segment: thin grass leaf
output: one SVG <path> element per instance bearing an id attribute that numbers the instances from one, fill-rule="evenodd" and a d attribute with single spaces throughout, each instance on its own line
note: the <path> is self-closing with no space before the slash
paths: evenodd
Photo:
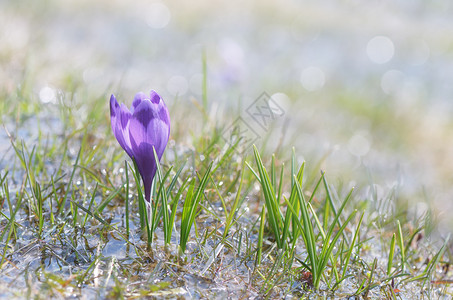
<path id="1" fill-rule="evenodd" d="M 281 249 L 283 248 L 283 244 L 281 240 L 280 233 L 281 221 L 281 214 L 280 210 L 278 206 L 278 201 L 273 190 L 271 181 L 267 172 L 263 164 L 257 148 L 254 145 L 254 151 L 256 163 L 257 164 L 260 178 L 260 182 L 263 190 L 265 200 L 265 204 L 268 211 L 268 221 L 272 230 L 274 234 L 278 248 Z"/>
<path id="2" fill-rule="evenodd" d="M 303 178 L 304 174 L 305 163 L 303 163 L 299 169 L 297 176 L 293 172 L 295 169 L 295 165 L 292 169 L 292 174 L 291 178 L 292 178 L 291 192 L 290 196 L 289 201 L 295 212 L 287 209 L 285 217 L 282 235 L 282 240 L 285 242 L 290 233 L 289 226 L 292 219 L 292 229 L 293 241 L 297 240 L 299 228 L 295 223 L 297 222 L 296 219 L 298 219 L 300 210 L 299 203 L 297 200 L 297 192 L 295 184 L 295 180 L 299 181 L 299 184 L 302 185 Z M 293 156 L 293 161 L 295 160 Z"/>
<path id="3" fill-rule="evenodd" d="M 402 229 L 399 220 L 397 220 L 398 233 L 397 237 L 398 247 L 400 248 L 401 262 L 401 267 L 403 272 L 404 272 L 406 260 L 405 251 L 404 241 Z"/>
<path id="4" fill-rule="evenodd" d="M 319 274 L 318 264 L 319 264 L 317 255 L 316 250 L 316 241 L 312 223 L 311 223 L 307 208 L 307 202 L 306 202 L 299 182 L 295 179 L 295 184 L 299 202 L 301 213 L 302 222 L 303 226 L 300 226 L 301 231 L 304 242 L 310 259 L 310 263 L 312 271 L 313 281 L 318 278 L 322 274 Z M 286 203 L 290 207 L 292 207 L 291 204 Z"/>
<path id="5" fill-rule="evenodd" d="M 258 240 L 257 249 L 257 253 L 255 262 L 255 266 L 259 266 L 261 264 L 262 256 L 262 251 L 264 234 L 265 220 L 266 213 L 264 207 L 261 212 L 260 219 L 260 223 Z"/>
<path id="6" fill-rule="evenodd" d="M 69 192 L 70 191 L 72 191 L 71 185 L 77 168 L 78 162 L 81 156 L 82 148 L 81 146 L 80 148 L 75 161 L 74 166 L 71 173 L 69 181 L 67 185 L 65 194 L 62 201 L 59 206 L 58 213 L 61 214 L 66 202 Z"/>
<path id="7" fill-rule="evenodd" d="M 129 213 L 129 177 L 128 173 L 129 168 L 126 159 L 125 161 L 125 174 L 126 178 L 125 189 L 125 214 L 126 232 L 128 238 L 130 235 Z"/>
<path id="8" fill-rule="evenodd" d="M 147 244 L 149 248 L 152 242 L 152 233 L 149 220 L 149 217 L 153 215 L 153 211 L 151 205 L 147 204 L 142 191 L 141 186 L 141 182 L 139 176 L 139 172 L 138 167 L 134 158 L 133 160 L 134 168 L 134 172 L 132 172 L 134 177 L 137 189 L 139 206 L 139 211 L 140 223 L 142 230 L 145 230 L 147 237 Z M 147 212 L 149 208 L 149 213 Z"/>
<path id="9" fill-rule="evenodd" d="M 195 194 L 192 195 L 194 189 L 195 181 L 194 181 L 189 189 L 190 193 L 187 194 L 186 200 L 184 204 L 181 222 L 180 246 L 183 253 L 186 248 L 187 243 L 190 230 L 194 222 L 197 208 L 203 194 L 211 172 L 212 165 L 213 163 L 211 162 L 208 167 L 199 185 L 196 190 Z"/>
<path id="10" fill-rule="evenodd" d="M 387 275 L 390 276 L 392 267 L 393 265 L 393 260 L 394 256 L 395 246 L 396 235 L 394 234 L 393 233 L 390 245 L 390 248 L 388 258 L 387 271 Z"/>
<path id="11" fill-rule="evenodd" d="M 360 234 L 359 235 L 360 230 L 364 215 L 364 213 L 362 213 L 361 218 L 360 216 L 359 222 L 355 231 L 354 236 L 350 244 L 349 245 L 349 249 L 346 255 L 345 261 L 342 268 L 343 268 L 342 279 L 340 280 L 343 280 L 346 276 L 346 272 L 348 268 L 350 260 L 356 241 Z"/>
<path id="12" fill-rule="evenodd" d="M 245 167 L 244 169 L 244 164 L 243 162 L 241 170 L 241 175 L 238 190 L 237 190 L 235 199 L 226 219 L 225 224 L 225 229 L 222 237 L 222 241 L 225 241 L 226 237 L 228 234 L 230 227 L 231 229 L 233 219 L 236 214 L 236 213 L 240 199 L 244 177 L 244 173 Z"/>
<path id="13" fill-rule="evenodd" d="M 90 201 L 88 209 L 88 211 L 91 211 L 92 206 L 94 202 L 94 201 L 98 186 L 97 182 L 94 188 Z M 86 226 L 85 225 L 87 221 L 89 215 L 87 213 L 85 217 L 85 218 L 82 224 L 82 228 Z"/>
<path id="14" fill-rule="evenodd" d="M 158 180 L 160 185 L 158 195 L 158 199 L 161 199 L 162 203 L 161 205 L 163 214 L 163 225 L 165 245 L 170 243 L 173 225 L 169 221 L 170 219 L 168 210 L 168 206 L 167 193 L 164 186 L 165 179 L 169 176 L 171 169 L 167 172 L 165 178 L 163 177 L 159 159 L 154 147 L 153 146 L 154 158 L 156 163 L 157 169 Z"/>

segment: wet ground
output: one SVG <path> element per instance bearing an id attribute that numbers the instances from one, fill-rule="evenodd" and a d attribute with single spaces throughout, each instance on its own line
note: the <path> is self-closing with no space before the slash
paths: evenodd
<path id="1" fill-rule="evenodd" d="M 249 1 L 212 3 L 175 1 L 169 2 L 123 1 L 4 1 L 0 3 L 0 58 L 1 122 L 15 138 L 24 140 L 30 151 L 34 145 L 58 145 L 66 141 L 67 135 L 89 124 L 93 109 L 108 118 L 108 96 L 114 92 L 121 101 L 130 104 L 136 91 L 158 89 L 173 113 L 173 147 L 185 154 L 193 150 L 202 126 L 196 117 L 187 116 L 186 108 L 202 98 L 203 56 L 206 60 L 209 107 L 208 114 L 212 124 L 227 127 L 240 119 L 242 124 L 254 132 L 255 142 L 268 153 L 277 152 L 282 160 L 290 157 L 290 146 L 296 146 L 299 161 L 312 162 L 314 174 L 322 167 L 334 183 L 359 187 L 359 197 L 368 198 L 376 191 L 375 207 L 379 208 L 393 189 L 397 190 L 401 198 L 411 199 L 409 213 L 415 218 L 430 209 L 434 211 L 437 236 L 443 239 L 451 230 L 453 224 L 447 213 L 452 207 L 453 153 L 453 87 L 450 83 L 453 73 L 453 22 L 450 17 L 453 7 L 448 1 L 401 1 L 394 3 L 379 1 L 283 1 Z M 121 280 L 126 277 L 135 294 L 159 285 L 173 297 L 202 297 L 207 293 L 221 297 L 238 290 L 252 297 L 261 293 L 251 282 L 251 260 L 244 255 L 238 264 L 230 250 L 223 249 L 224 261 L 217 266 L 218 274 L 201 274 L 202 264 L 188 262 L 180 273 L 177 251 L 156 244 L 153 254 L 148 253 L 136 227 L 130 248 L 108 228 L 90 219 L 93 224 L 81 230 L 76 227 L 67 232 L 66 220 L 57 220 L 46 229 L 48 235 L 38 239 L 35 234 L 23 229 L 18 236 L 12 263 L 2 276 L 6 283 L 16 288 L 34 288 L 30 278 L 37 278 L 61 292 L 54 297 L 77 295 L 105 297 L 125 288 Z M 12 194 L 20 190 L 24 174 L 6 132 L 3 128 L 0 132 L 0 164 L 2 177 L 8 169 L 9 188 Z M 81 143 L 82 136 L 75 133 L 66 153 L 56 151 L 44 168 L 49 175 L 57 170 L 61 161 L 65 172 L 69 174 Z M 92 132 L 92 145 L 110 145 L 106 153 L 95 155 L 99 161 L 107 161 L 121 150 L 105 140 L 108 120 Z M 278 113 L 264 122 L 252 114 L 263 91 L 273 98 Z M 102 216 L 121 227 L 125 210 L 121 205 L 111 205 Z M 214 240 L 202 245 L 190 244 L 202 254 L 189 259 L 206 261 L 217 244 Z M 102 166 L 118 187 L 124 179 L 119 172 L 121 164 L 110 165 L 100 162 Z M 252 204 L 243 231 L 251 230 L 259 214 Z M 200 226 L 210 232 L 220 224 L 210 220 L 200 220 Z M 24 210 L 16 218 L 25 226 L 35 225 Z M 81 174 L 75 181 L 90 191 Z M 69 122 L 65 116 L 65 108 L 74 116 Z M 390 209 L 396 210 L 397 203 L 390 203 Z M 85 282 L 84 271 L 91 280 Z M 106 237 L 98 236 L 104 229 Z M 173 159 L 167 154 L 169 165 Z M 109 289 L 98 289 L 105 284 Z"/>

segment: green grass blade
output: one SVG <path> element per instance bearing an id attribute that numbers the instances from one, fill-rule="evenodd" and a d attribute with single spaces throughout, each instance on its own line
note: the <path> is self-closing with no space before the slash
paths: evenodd
<path id="1" fill-rule="evenodd" d="M 129 167 L 128 166 L 127 161 L 125 161 L 125 174 L 126 178 L 125 189 L 125 217 L 126 233 L 128 238 L 130 235 L 130 231 L 129 212 L 129 178 L 128 171 Z"/>
<path id="2" fill-rule="evenodd" d="M 390 245 L 390 248 L 388 258 L 387 271 L 387 275 L 390 276 L 392 267 L 393 265 L 393 260 L 394 256 L 395 246 L 396 235 L 394 234 L 393 233 Z"/>
<path id="3" fill-rule="evenodd" d="M 80 158 L 82 150 L 82 148 L 81 146 L 77 155 L 76 160 L 73 167 L 69 181 L 67 185 L 65 194 L 59 207 L 58 212 L 60 214 L 61 214 L 66 202 L 66 200 L 69 194 L 69 191 L 72 191 L 71 185 L 77 168 L 78 162 Z"/>
<path id="4" fill-rule="evenodd" d="M 241 176 L 240 178 L 238 190 L 237 190 L 235 199 L 226 219 L 225 224 L 225 229 L 222 238 L 224 242 L 228 234 L 229 230 L 233 223 L 233 219 L 236 214 L 237 208 L 238 210 L 238 205 L 240 200 L 243 183 L 245 170 L 244 166 L 244 162 L 242 165 L 241 172 Z"/>
<path id="5" fill-rule="evenodd" d="M 167 193 L 164 185 L 165 179 L 163 176 L 161 167 L 158 156 L 153 146 L 154 158 L 156 163 L 157 169 L 158 180 L 160 185 L 158 195 L 158 199 L 161 199 L 162 203 L 161 204 L 163 215 L 163 226 L 165 245 L 170 243 L 173 225 L 169 223 L 170 217 L 169 218 Z M 169 170 L 165 177 L 168 177 L 170 170 Z M 153 224 L 155 223 L 157 222 L 153 222 Z"/>
<path id="6" fill-rule="evenodd" d="M 186 248 L 187 243 L 190 230 L 194 222 L 195 217 L 197 208 L 206 187 L 206 185 L 211 174 L 212 162 L 211 162 L 208 167 L 199 185 L 196 190 L 195 194 L 192 194 L 194 187 L 195 182 L 193 182 L 189 190 L 193 190 L 188 196 L 184 204 L 181 222 L 180 246 L 183 253 Z"/>
<path id="7" fill-rule="evenodd" d="M 268 211 L 268 221 L 272 230 L 274 234 L 278 248 L 281 249 L 283 248 L 283 244 L 280 235 L 281 213 L 278 207 L 278 201 L 273 190 L 271 181 L 267 172 L 263 164 L 257 148 L 254 145 L 254 151 L 256 163 L 257 164 L 260 178 L 260 182 L 263 190 L 265 200 L 265 204 Z"/>
<path id="8" fill-rule="evenodd" d="M 343 266 L 342 280 L 345 278 L 347 269 L 348 269 L 349 264 L 356 241 L 360 234 L 360 230 L 364 215 L 364 213 L 362 213 L 358 224 L 356 229 L 352 240 L 349 246 L 348 252 L 347 252 L 344 264 L 343 265 Z"/>
<path id="9" fill-rule="evenodd" d="M 262 255 L 263 241 L 264 236 L 265 218 L 265 210 L 263 206 L 260 217 L 260 223 L 258 240 L 257 249 L 257 253 L 256 258 L 255 265 L 258 266 L 261 264 Z"/>
<path id="10" fill-rule="evenodd" d="M 401 267 L 403 272 L 404 272 L 406 260 L 405 253 L 405 248 L 403 234 L 400 222 L 397 220 L 398 233 L 397 237 L 398 247 L 400 248 L 401 262 Z"/>

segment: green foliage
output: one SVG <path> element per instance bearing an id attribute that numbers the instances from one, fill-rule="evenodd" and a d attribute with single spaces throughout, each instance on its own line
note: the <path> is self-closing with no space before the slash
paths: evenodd
<path id="1" fill-rule="evenodd" d="M 203 177 L 200 181 L 199 185 L 195 189 L 196 180 L 192 180 L 189 184 L 189 189 L 187 193 L 185 198 L 184 205 L 181 218 L 180 247 L 182 252 L 186 251 L 186 246 L 188 241 L 191 228 L 194 223 L 198 208 L 209 178 L 212 166 L 212 163 L 210 163 Z"/>

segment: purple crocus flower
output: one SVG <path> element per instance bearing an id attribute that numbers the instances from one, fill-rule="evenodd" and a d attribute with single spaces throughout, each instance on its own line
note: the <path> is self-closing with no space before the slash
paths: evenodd
<path id="1" fill-rule="evenodd" d="M 122 102 L 120 106 L 112 93 L 110 100 L 110 105 L 111 125 L 115 136 L 121 146 L 126 152 L 136 163 L 144 184 L 145 190 L 145 199 L 150 202 L 151 185 L 157 169 L 156 163 L 153 151 L 153 146 L 160 161 L 168 141 L 170 132 L 170 119 L 168 109 L 160 96 L 152 89 L 149 96 L 143 93 L 136 93 L 130 111 Z"/>

